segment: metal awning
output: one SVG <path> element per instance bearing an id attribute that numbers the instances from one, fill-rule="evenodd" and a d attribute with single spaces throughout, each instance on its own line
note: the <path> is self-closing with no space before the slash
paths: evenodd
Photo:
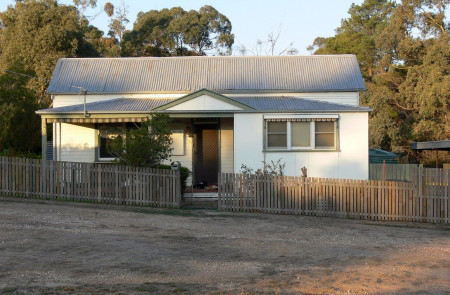
<path id="1" fill-rule="evenodd" d="M 450 140 L 445 140 L 441 141 L 434 141 L 420 142 L 416 142 L 411 144 L 411 148 L 414 150 L 445 150 L 450 151 Z"/>
<path id="2" fill-rule="evenodd" d="M 140 122 L 144 121 L 147 117 L 125 117 L 123 118 L 46 118 L 46 122 L 49 123 L 113 123 L 132 122 Z"/>
<path id="3" fill-rule="evenodd" d="M 420 151 L 425 150 L 433 150 L 435 151 L 436 163 L 436 168 L 440 167 L 439 166 L 439 158 L 438 151 L 450 151 L 450 140 L 444 140 L 442 141 L 434 141 L 420 142 L 416 142 L 411 144 L 411 148 L 414 150 Z"/>

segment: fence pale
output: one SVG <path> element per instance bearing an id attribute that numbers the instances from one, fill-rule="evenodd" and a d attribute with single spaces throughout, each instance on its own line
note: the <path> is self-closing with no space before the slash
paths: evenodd
<path id="1" fill-rule="evenodd" d="M 372 220 L 409 221 L 416 221 L 440 223 L 449 223 L 450 212 L 449 189 L 450 169 L 427 169 L 419 167 L 414 169 L 411 175 L 412 181 L 384 181 L 294 177 L 263 175 L 245 175 L 229 173 L 221 173 L 219 179 L 219 191 L 218 198 L 219 210 L 228 211 L 257 212 L 268 213 L 310 215 Z"/>
<path id="2" fill-rule="evenodd" d="M 0 194 L 18 196 L 93 202 L 130 205 L 145 205 L 157 207 L 180 207 L 181 193 L 180 172 L 164 169 L 157 169 L 130 167 L 104 164 L 64 162 L 44 160 L 0 157 Z"/>

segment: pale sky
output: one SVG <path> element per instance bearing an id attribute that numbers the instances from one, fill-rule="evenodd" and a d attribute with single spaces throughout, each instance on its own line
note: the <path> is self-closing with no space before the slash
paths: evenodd
<path id="1" fill-rule="evenodd" d="M 249 46 L 254 45 L 258 39 L 264 40 L 271 31 L 276 32 L 281 24 L 282 31 L 277 48 L 279 52 L 292 42 L 301 55 L 309 55 L 306 47 L 312 44 L 315 37 L 329 37 L 334 35 L 334 30 L 339 26 L 342 19 L 348 17 L 348 10 L 352 3 L 361 4 L 363 0 L 255 0 L 211 0 L 207 1 L 203 0 L 124 0 L 129 12 L 128 17 L 130 21 L 127 28 L 132 29 L 133 23 L 136 19 L 137 13 L 141 11 L 157 10 L 179 6 L 186 10 L 197 10 L 204 5 L 210 5 L 229 18 L 233 27 L 232 31 L 235 35 L 235 46 L 242 44 Z M 107 0 L 97 0 L 98 4 L 96 10 L 87 10 L 86 15 L 92 15 L 99 14 L 91 23 L 103 31 L 108 32 L 108 19 L 103 11 L 103 7 Z M 0 11 L 5 11 L 8 5 L 14 4 L 14 0 L 0 0 Z M 73 0 L 58 0 L 62 4 L 72 4 Z M 108 0 L 116 6 L 120 6 L 120 0 Z M 240 55 L 235 49 L 233 55 Z"/>

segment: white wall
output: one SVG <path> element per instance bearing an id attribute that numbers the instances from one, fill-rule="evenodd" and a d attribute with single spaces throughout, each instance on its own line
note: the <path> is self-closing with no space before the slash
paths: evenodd
<path id="1" fill-rule="evenodd" d="M 80 125 L 64 123 L 56 123 L 55 133 L 57 137 L 54 142 L 56 150 L 57 159 L 61 161 L 84 162 L 94 162 L 95 160 L 96 139 L 98 135 L 98 131 L 94 128 L 94 124 L 88 124 Z M 61 133 L 59 129 L 61 125 Z"/>
<path id="2" fill-rule="evenodd" d="M 220 154 L 221 152 L 220 158 L 221 164 L 220 162 L 221 172 L 230 173 L 234 172 L 234 152 L 233 148 L 234 144 L 233 139 L 233 118 L 221 118 L 220 135 Z"/>
<path id="3" fill-rule="evenodd" d="M 274 96 L 278 96 L 295 97 L 308 99 L 313 100 L 322 101 L 339 104 L 344 104 L 356 106 L 359 106 L 359 92 L 321 92 L 315 93 L 280 93 L 266 94 L 268 93 L 263 94 L 259 93 L 253 94 L 225 94 L 225 96 L 233 97 L 235 96 L 242 97 L 246 96 L 250 97 L 261 96 L 267 97 Z"/>
<path id="4" fill-rule="evenodd" d="M 208 110 L 206 111 L 217 110 L 241 110 L 243 109 L 233 105 L 218 99 L 205 95 L 201 95 L 201 96 L 194 98 L 182 103 L 167 109 L 168 110 L 184 110 L 203 111 Z"/>
<path id="5" fill-rule="evenodd" d="M 308 176 L 313 177 L 343 178 L 354 179 L 368 179 L 368 113 L 363 112 L 359 113 L 340 113 L 338 122 L 339 126 L 339 135 L 340 147 L 339 151 L 316 151 L 292 152 L 288 151 L 284 152 L 263 152 L 263 114 L 236 114 L 234 124 L 234 149 L 235 153 L 234 158 L 234 171 L 238 173 L 243 163 L 255 170 L 263 166 L 262 162 L 265 158 L 266 162 L 275 161 L 281 159 L 286 165 L 285 171 L 286 175 L 295 176 L 301 175 L 301 168 L 305 166 L 308 170 Z"/>
<path id="6" fill-rule="evenodd" d="M 120 98 L 146 98 L 150 99 L 155 98 L 177 98 L 182 96 L 185 94 L 109 94 L 105 95 L 89 94 L 86 97 L 86 102 L 89 103 L 101 101 L 105 101 Z M 77 95 L 53 95 L 53 108 L 60 107 L 71 105 L 75 105 L 84 103 L 84 96 L 76 94 Z"/>

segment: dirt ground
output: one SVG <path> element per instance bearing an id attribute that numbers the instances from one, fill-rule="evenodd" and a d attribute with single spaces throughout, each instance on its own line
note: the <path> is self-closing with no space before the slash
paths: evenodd
<path id="1" fill-rule="evenodd" d="M 194 294 L 439 294 L 450 294 L 450 226 L 414 223 L 388 223 L 313 217 L 218 212 L 213 210 L 187 210 L 159 209 L 21 199 L 0 197 L 0 294 L 165 294 L 169 293 Z"/>

